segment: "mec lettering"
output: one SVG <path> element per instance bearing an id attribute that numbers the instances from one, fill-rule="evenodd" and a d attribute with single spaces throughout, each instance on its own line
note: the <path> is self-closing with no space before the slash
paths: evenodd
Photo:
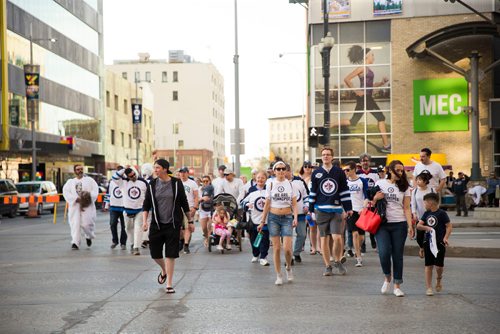
<path id="1" fill-rule="evenodd" d="M 462 107 L 458 105 L 462 102 L 462 97 L 458 94 L 446 95 L 430 95 L 427 101 L 427 96 L 420 96 L 420 116 L 441 115 L 447 115 L 450 113 L 454 115 L 459 115 L 462 111 Z"/>

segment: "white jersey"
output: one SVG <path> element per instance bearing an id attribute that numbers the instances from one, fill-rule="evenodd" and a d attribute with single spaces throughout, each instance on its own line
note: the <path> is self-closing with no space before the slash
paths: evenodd
<path id="1" fill-rule="evenodd" d="M 262 220 L 262 214 L 264 209 L 265 201 L 266 189 L 260 189 L 252 192 L 243 200 L 243 204 L 249 208 L 250 216 L 253 224 L 258 225 Z"/>
<path id="2" fill-rule="evenodd" d="M 218 177 L 213 180 L 212 181 L 211 183 L 214 188 L 214 195 L 218 195 L 219 193 L 217 192 L 220 187 L 222 183 L 225 179 L 224 177 Z"/>
<path id="3" fill-rule="evenodd" d="M 356 172 L 357 175 L 367 181 L 368 189 L 369 189 L 373 188 L 375 184 L 380 178 L 379 176 L 376 168 L 371 168 L 367 171 L 364 170 L 360 168 Z"/>
<path id="4" fill-rule="evenodd" d="M 147 181 L 142 178 L 137 178 L 135 182 L 129 179 L 124 179 L 123 176 L 125 172 L 125 168 L 121 170 L 116 172 L 112 177 L 112 178 L 121 189 L 123 196 L 123 204 L 125 211 L 129 214 L 136 213 L 142 211 L 142 208 L 146 194 L 148 184 Z"/>
<path id="5" fill-rule="evenodd" d="M 308 207 L 309 203 L 308 202 L 308 191 L 306 188 L 305 182 L 301 179 L 299 178 L 295 178 L 291 180 L 295 193 L 297 200 L 298 214 L 304 214 L 304 207 Z"/>
<path id="6" fill-rule="evenodd" d="M 266 199 L 271 199 L 271 208 L 288 208 L 292 207 L 292 199 L 297 198 L 296 191 L 292 185 L 291 181 L 287 179 L 283 181 L 278 181 L 275 177 L 269 184 L 269 186 L 266 186 Z"/>
<path id="7" fill-rule="evenodd" d="M 416 188 L 412 190 L 411 207 L 412 213 L 416 214 L 419 220 L 422 217 L 426 210 L 424 204 L 423 198 L 426 194 L 430 193 L 434 193 L 436 192 L 433 187 L 426 186 L 428 187 L 424 190 L 420 189 L 417 186 Z"/>
<path id="8" fill-rule="evenodd" d="M 112 179 L 109 183 L 108 191 L 109 199 L 109 206 L 120 208 L 120 207 L 123 208 L 123 196 L 122 191 L 118 184 Z"/>
<path id="9" fill-rule="evenodd" d="M 438 187 L 441 179 L 445 179 L 446 175 L 442 167 L 439 163 L 433 161 L 428 165 L 424 165 L 422 162 L 418 162 L 415 166 L 413 173 L 415 177 L 419 175 L 421 173 L 426 170 L 432 175 L 432 179 L 429 182 L 428 186 L 429 186 L 435 189 Z"/>
<path id="10" fill-rule="evenodd" d="M 400 191 L 396 184 L 392 184 L 388 179 L 384 179 L 376 182 L 376 185 L 378 185 L 383 193 L 385 198 L 387 202 L 386 212 L 387 222 L 390 223 L 406 221 L 406 218 L 404 212 L 404 206 L 403 201 L 405 197 L 410 197 L 411 193 L 409 188 L 404 192 Z"/>
<path id="11" fill-rule="evenodd" d="M 353 211 L 360 212 L 363 208 L 365 199 L 367 198 L 368 182 L 365 178 L 358 177 L 353 180 L 347 179 L 347 184 L 349 188 L 352 205 Z"/>
<path id="12" fill-rule="evenodd" d="M 195 194 L 198 190 L 198 186 L 195 181 L 192 180 L 188 178 L 186 181 L 182 181 L 186 195 L 188 202 L 190 208 L 195 206 Z"/>

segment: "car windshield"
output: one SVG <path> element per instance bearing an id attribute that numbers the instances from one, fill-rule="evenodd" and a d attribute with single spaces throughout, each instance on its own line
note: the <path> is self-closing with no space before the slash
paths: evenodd
<path id="1" fill-rule="evenodd" d="M 16 186 L 19 193 L 38 193 L 40 189 L 41 184 L 17 184 Z"/>

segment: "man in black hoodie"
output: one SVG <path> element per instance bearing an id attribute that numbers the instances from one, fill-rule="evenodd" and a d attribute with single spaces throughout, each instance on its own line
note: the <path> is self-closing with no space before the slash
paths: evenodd
<path id="1" fill-rule="evenodd" d="M 158 177 L 149 183 L 143 206 L 143 213 L 144 217 L 143 229 L 146 230 L 150 227 L 149 237 L 151 256 L 157 264 L 161 267 L 161 271 L 158 277 L 158 283 L 161 284 L 167 282 L 166 289 L 166 293 L 175 293 L 172 283 L 174 269 L 175 259 L 179 257 L 179 242 L 184 213 L 190 216 L 189 206 L 181 179 L 170 176 L 169 165 L 168 161 L 164 159 L 155 160 L 154 169 Z M 152 217 L 150 226 L 148 226 L 147 219 L 151 209 Z"/>

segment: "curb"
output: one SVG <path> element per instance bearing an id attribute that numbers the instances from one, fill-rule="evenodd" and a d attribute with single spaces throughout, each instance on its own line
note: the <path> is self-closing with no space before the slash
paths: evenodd
<path id="1" fill-rule="evenodd" d="M 490 248 L 472 247 L 454 246 L 450 246 L 446 248 L 446 257 L 451 257 L 474 258 L 483 258 L 500 259 L 500 248 Z M 406 245 L 404 255 L 414 256 L 418 256 L 419 248 L 417 245 Z"/>
<path id="2" fill-rule="evenodd" d="M 498 221 L 491 221 L 463 222 L 459 222 L 451 220 L 453 227 L 459 228 L 476 227 L 500 227 L 500 222 Z"/>

